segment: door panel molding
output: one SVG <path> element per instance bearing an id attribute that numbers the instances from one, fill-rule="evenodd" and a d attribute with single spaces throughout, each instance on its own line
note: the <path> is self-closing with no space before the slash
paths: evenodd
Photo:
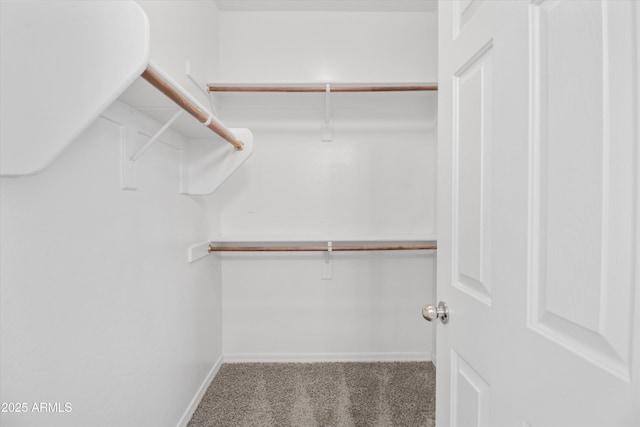
<path id="1" fill-rule="evenodd" d="M 638 168 L 635 158 L 634 127 L 635 95 L 627 85 L 633 78 L 635 44 L 631 2 L 626 20 L 624 7 L 610 8 L 606 1 L 584 3 L 564 0 L 541 0 L 530 4 L 531 81 L 530 146 L 530 194 L 528 326 L 548 339 L 626 381 L 630 381 L 633 314 L 633 292 L 635 281 L 633 253 L 637 243 L 634 231 L 636 190 L 633 180 Z M 580 162 L 573 161 L 579 154 Z"/>
<path id="2" fill-rule="evenodd" d="M 470 427 L 468 426 L 482 427 L 489 426 L 489 411 L 490 387 L 486 380 L 452 348 L 451 351 L 451 384 L 450 388 L 451 392 L 451 427 L 461 426 Z"/>
<path id="3" fill-rule="evenodd" d="M 453 4 L 453 16 L 454 20 L 453 27 L 453 39 L 455 40 L 460 34 L 486 0 L 455 0 Z"/>
<path id="4" fill-rule="evenodd" d="M 491 211 L 488 203 L 491 199 L 492 93 L 492 58 L 493 42 L 491 39 L 463 65 L 453 76 L 453 204 L 452 244 L 453 254 L 453 286 L 487 305 L 491 306 L 491 276 L 490 272 L 491 260 Z"/>

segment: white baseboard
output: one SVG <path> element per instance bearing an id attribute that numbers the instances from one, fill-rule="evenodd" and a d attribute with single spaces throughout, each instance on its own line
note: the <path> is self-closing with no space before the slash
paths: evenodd
<path id="1" fill-rule="evenodd" d="M 431 361 L 435 367 L 436 365 L 436 353 L 434 352 L 432 353 L 431 354 Z"/>
<path id="2" fill-rule="evenodd" d="M 228 353 L 224 355 L 224 363 L 273 363 L 296 362 L 300 363 L 321 362 L 374 362 L 407 361 L 431 361 L 431 353 L 410 352 L 405 353 L 284 353 L 280 354 L 266 353 L 262 354 L 252 353 Z"/>
<path id="3" fill-rule="evenodd" d="M 204 395 L 206 391 L 217 374 L 223 362 L 223 356 L 220 356 L 216 361 L 194 396 L 177 425 L 177 427 L 186 427 L 198 406 Z"/>

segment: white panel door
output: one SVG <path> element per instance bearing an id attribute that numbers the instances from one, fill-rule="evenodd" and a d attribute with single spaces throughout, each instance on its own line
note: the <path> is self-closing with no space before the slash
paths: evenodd
<path id="1" fill-rule="evenodd" d="M 439 199 L 438 299 L 446 302 L 450 311 L 448 324 L 437 323 L 437 426 L 640 426 L 640 271 L 639 120 L 640 2 L 596 0 L 448 0 L 439 2 Z"/>

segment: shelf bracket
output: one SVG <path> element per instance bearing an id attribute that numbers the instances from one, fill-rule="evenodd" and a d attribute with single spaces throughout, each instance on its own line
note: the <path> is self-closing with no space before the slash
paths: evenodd
<path id="1" fill-rule="evenodd" d="M 123 120 L 119 123 L 121 127 L 120 131 L 121 159 L 121 190 L 132 191 L 137 190 L 138 183 L 137 174 L 137 169 L 135 166 L 135 162 L 131 161 L 129 154 L 131 148 L 136 142 L 139 134 L 135 126 L 136 114 L 136 109 L 127 109 L 125 114 L 122 114 Z M 114 122 L 118 119 L 109 119 L 110 121 Z"/>
<path id="2" fill-rule="evenodd" d="M 187 254 L 187 262 L 191 263 L 198 260 L 208 256 L 210 254 L 209 249 L 211 242 L 206 242 L 191 246 L 189 246 Z"/>
<path id="3" fill-rule="evenodd" d="M 322 127 L 322 141 L 333 141 L 333 122 L 331 104 L 331 85 L 326 83 L 325 90 L 325 98 L 324 119 Z"/>
<path id="4" fill-rule="evenodd" d="M 148 140 L 146 144 L 142 147 L 132 156 L 131 155 L 130 161 L 134 162 L 138 160 L 145 151 L 173 124 L 182 114 L 184 110 L 179 109 L 169 121 L 163 126 Z"/>
<path id="5" fill-rule="evenodd" d="M 327 251 L 323 255 L 322 263 L 321 268 L 321 280 L 332 280 L 333 276 L 332 253 L 332 243 L 330 240 L 327 244 Z"/>
<path id="6" fill-rule="evenodd" d="M 132 156 L 130 153 L 136 145 L 137 140 L 141 135 L 137 128 L 135 123 L 136 109 L 130 109 L 129 114 L 123 129 L 121 139 L 121 190 L 135 191 L 138 185 L 137 174 L 137 161 L 142 155 L 153 143 L 157 141 L 160 137 L 173 123 L 182 113 L 182 109 L 178 110 L 170 120 L 163 126 L 139 149 Z"/>
<path id="7" fill-rule="evenodd" d="M 206 89 L 207 85 L 201 85 L 193 76 L 191 72 L 191 62 L 187 60 L 185 63 L 185 74 L 188 80 L 206 97 L 210 107 L 211 112 L 214 116 L 218 116 L 218 115 L 214 100 L 210 92 Z"/>

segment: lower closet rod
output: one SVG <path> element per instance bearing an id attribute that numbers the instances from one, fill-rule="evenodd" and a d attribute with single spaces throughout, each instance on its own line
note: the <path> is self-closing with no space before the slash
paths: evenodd
<path id="1" fill-rule="evenodd" d="M 296 252 L 319 251 L 329 251 L 329 246 L 221 246 L 209 245 L 208 252 Z M 339 246 L 332 246 L 330 251 L 376 251 L 399 250 L 437 250 L 437 244 L 406 244 L 404 245 L 385 245 Z"/>

